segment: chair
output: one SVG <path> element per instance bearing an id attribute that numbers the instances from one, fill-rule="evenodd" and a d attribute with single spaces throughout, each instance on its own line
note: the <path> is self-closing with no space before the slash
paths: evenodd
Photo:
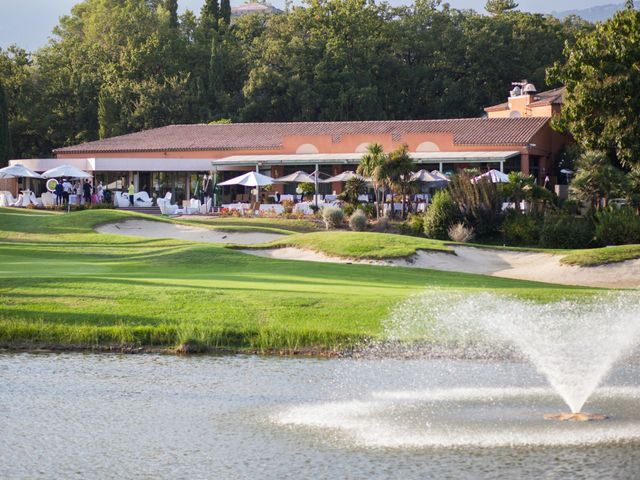
<path id="1" fill-rule="evenodd" d="M 130 205 L 128 193 L 122 192 L 120 192 L 116 191 L 114 197 L 114 206 L 121 208 L 127 207 Z"/>
<path id="2" fill-rule="evenodd" d="M 37 198 L 34 192 L 30 192 L 29 199 L 30 203 L 31 203 L 39 207 L 43 207 L 43 202 L 41 198 Z"/>
<path id="3" fill-rule="evenodd" d="M 146 191 L 141 191 L 134 195 L 134 204 L 135 206 L 144 207 L 152 207 L 153 203 L 153 200 L 151 199 Z"/>
<path id="4" fill-rule="evenodd" d="M 202 204 L 200 208 L 200 213 L 205 215 L 209 213 L 211 211 L 212 199 L 210 198 L 208 198 L 203 206 Z"/>
<path id="5" fill-rule="evenodd" d="M 41 197 L 42 203 L 44 207 L 51 207 L 55 206 L 55 196 L 53 193 L 49 192 L 44 192 Z"/>

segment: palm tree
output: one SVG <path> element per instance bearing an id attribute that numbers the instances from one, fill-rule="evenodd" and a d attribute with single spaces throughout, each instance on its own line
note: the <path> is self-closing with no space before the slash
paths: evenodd
<path id="1" fill-rule="evenodd" d="M 593 151 L 589 151 L 581 155 L 577 162 L 577 169 L 576 174 L 571 184 L 571 189 L 582 201 L 589 201 L 592 207 L 596 209 L 607 206 L 610 198 L 624 192 L 627 181 L 625 174 L 619 169 L 612 165 L 607 156 L 604 152 Z"/>
<path id="2" fill-rule="evenodd" d="M 408 146 L 403 144 L 389 154 L 387 159 L 381 167 L 381 172 L 385 179 L 402 198 L 402 217 L 405 217 L 406 207 L 406 197 L 410 189 L 411 183 L 410 179 L 412 170 L 415 168 L 412 160 L 408 153 Z M 392 207 L 391 212 L 394 213 Z"/>
<path id="3" fill-rule="evenodd" d="M 504 185 L 505 194 L 514 201 L 516 212 L 520 212 L 520 204 L 522 200 L 526 198 L 528 193 L 534 185 L 534 180 L 532 176 L 525 175 L 520 172 L 511 172 L 509 175 L 509 182 Z"/>
<path id="4" fill-rule="evenodd" d="M 386 157 L 382 145 L 376 143 L 372 143 L 367 146 L 367 151 L 363 156 L 357 168 L 357 173 L 365 177 L 371 178 L 374 191 L 374 200 L 376 213 L 376 217 L 380 218 L 380 204 L 379 199 L 380 189 L 384 187 L 384 179 L 381 174 L 381 168 L 385 161 Z"/>

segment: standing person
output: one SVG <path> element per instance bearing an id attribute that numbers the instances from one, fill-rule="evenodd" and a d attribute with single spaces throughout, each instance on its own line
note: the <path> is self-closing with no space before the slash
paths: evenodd
<path id="1" fill-rule="evenodd" d="M 72 192 L 72 187 L 71 183 L 67 180 L 63 178 L 63 191 L 64 203 L 67 204 L 69 203 L 69 199 L 70 195 Z"/>
<path id="2" fill-rule="evenodd" d="M 84 200 L 86 204 L 90 205 L 92 200 L 91 196 L 92 192 L 92 188 L 90 184 L 88 179 L 85 179 L 85 180 L 82 186 Z"/>
<path id="3" fill-rule="evenodd" d="M 55 204 L 56 206 L 65 204 L 64 203 L 64 189 L 63 184 L 59 182 L 60 183 L 57 183 L 55 188 L 54 191 L 56 197 Z"/>
<path id="4" fill-rule="evenodd" d="M 134 183 L 132 180 L 128 189 L 128 193 L 130 204 L 130 206 L 134 206 L 134 202 L 135 188 Z"/>
<path id="5" fill-rule="evenodd" d="M 97 202 L 98 203 L 102 203 L 104 198 L 104 187 L 102 181 L 99 181 L 99 182 L 96 188 Z"/>

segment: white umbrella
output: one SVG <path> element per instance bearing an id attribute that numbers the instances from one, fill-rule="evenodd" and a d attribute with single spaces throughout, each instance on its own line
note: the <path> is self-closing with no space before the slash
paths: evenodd
<path id="1" fill-rule="evenodd" d="M 447 185 L 449 179 L 443 178 L 439 175 L 437 176 L 423 169 L 411 175 L 410 181 L 415 181 L 419 182 L 424 183 L 429 187 L 443 187 Z"/>
<path id="2" fill-rule="evenodd" d="M 24 166 L 20 164 L 16 164 L 0 169 L 0 178 L 15 177 L 24 177 L 41 179 L 43 177 Z"/>
<path id="3" fill-rule="evenodd" d="M 277 179 L 276 178 L 275 182 L 280 183 L 315 183 L 315 177 L 302 171 L 298 171 L 294 173 Z"/>
<path id="4" fill-rule="evenodd" d="M 432 175 L 439 180 L 442 180 L 448 182 L 450 181 L 449 177 L 442 173 L 437 170 L 433 170 L 432 172 L 431 170 L 431 175 Z"/>
<path id="5" fill-rule="evenodd" d="M 508 183 L 509 179 L 508 175 L 504 173 L 494 169 L 487 172 L 472 179 L 472 182 L 475 183 L 483 179 L 487 178 L 493 183 Z"/>
<path id="6" fill-rule="evenodd" d="M 352 171 L 346 171 L 337 175 L 321 181 L 324 183 L 345 182 L 353 178 L 358 178 L 363 180 L 367 180 L 366 178 Z"/>
<path id="7" fill-rule="evenodd" d="M 275 181 L 272 177 L 266 176 L 254 171 L 252 171 L 245 174 L 217 184 L 221 186 L 236 185 L 252 187 L 256 187 L 256 203 L 258 203 L 259 195 L 259 187 L 273 184 Z"/>
<path id="8" fill-rule="evenodd" d="M 92 175 L 83 171 L 76 167 L 68 164 L 64 164 L 49 170 L 43 173 L 41 177 L 48 178 L 58 178 L 62 177 L 75 178 L 88 178 L 92 177 Z"/>
<path id="9" fill-rule="evenodd" d="M 224 182 L 217 184 L 221 186 L 237 185 L 253 187 L 264 186 L 273 184 L 276 180 L 271 177 L 264 175 L 257 172 L 252 171 L 237 177 L 233 178 Z"/>

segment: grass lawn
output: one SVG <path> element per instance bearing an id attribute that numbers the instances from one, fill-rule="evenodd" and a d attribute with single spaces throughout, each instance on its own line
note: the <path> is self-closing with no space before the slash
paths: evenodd
<path id="1" fill-rule="evenodd" d="M 427 250 L 453 253 L 453 249 L 441 241 L 417 237 L 380 233 L 341 231 L 325 231 L 294 235 L 261 245 L 260 248 L 275 247 L 296 247 L 320 252 L 333 256 L 361 259 L 378 259 L 407 257 L 415 254 L 417 250 Z"/>
<path id="2" fill-rule="evenodd" d="M 320 224 L 311 220 L 301 219 L 267 218 L 231 217 L 197 217 L 193 219 L 180 219 L 184 223 L 210 226 L 216 229 L 239 230 L 270 231 L 276 233 L 305 233 L 317 231 L 321 228 Z"/>
<path id="3" fill-rule="evenodd" d="M 269 259 L 252 256 L 218 245 L 98 234 L 93 231 L 94 225 L 143 215 L 111 210 L 90 210 L 67 214 L 0 208 L 0 344 L 6 346 L 135 346 L 173 348 L 184 343 L 203 350 L 238 349 L 265 351 L 327 350 L 343 348 L 366 338 L 380 338 L 383 334 L 381 324 L 393 307 L 411 294 L 434 287 L 472 292 L 487 290 L 547 301 L 571 295 L 589 295 L 592 290 L 473 275 L 415 269 L 358 265 L 312 263 Z M 326 236 L 327 241 L 351 252 L 360 242 L 359 253 L 380 247 L 393 255 L 403 255 L 413 247 L 396 236 L 397 246 L 387 236 L 371 237 L 367 235 L 312 233 Z M 349 247 L 340 246 L 340 238 L 354 239 Z M 425 247 L 429 240 L 409 239 Z M 294 235 L 292 239 L 302 242 L 303 235 Z"/>
<path id="4" fill-rule="evenodd" d="M 569 265 L 586 266 L 596 266 L 640 258 L 640 245 L 623 245 L 592 249 L 578 250 L 573 251 L 561 259 L 561 263 Z"/>

